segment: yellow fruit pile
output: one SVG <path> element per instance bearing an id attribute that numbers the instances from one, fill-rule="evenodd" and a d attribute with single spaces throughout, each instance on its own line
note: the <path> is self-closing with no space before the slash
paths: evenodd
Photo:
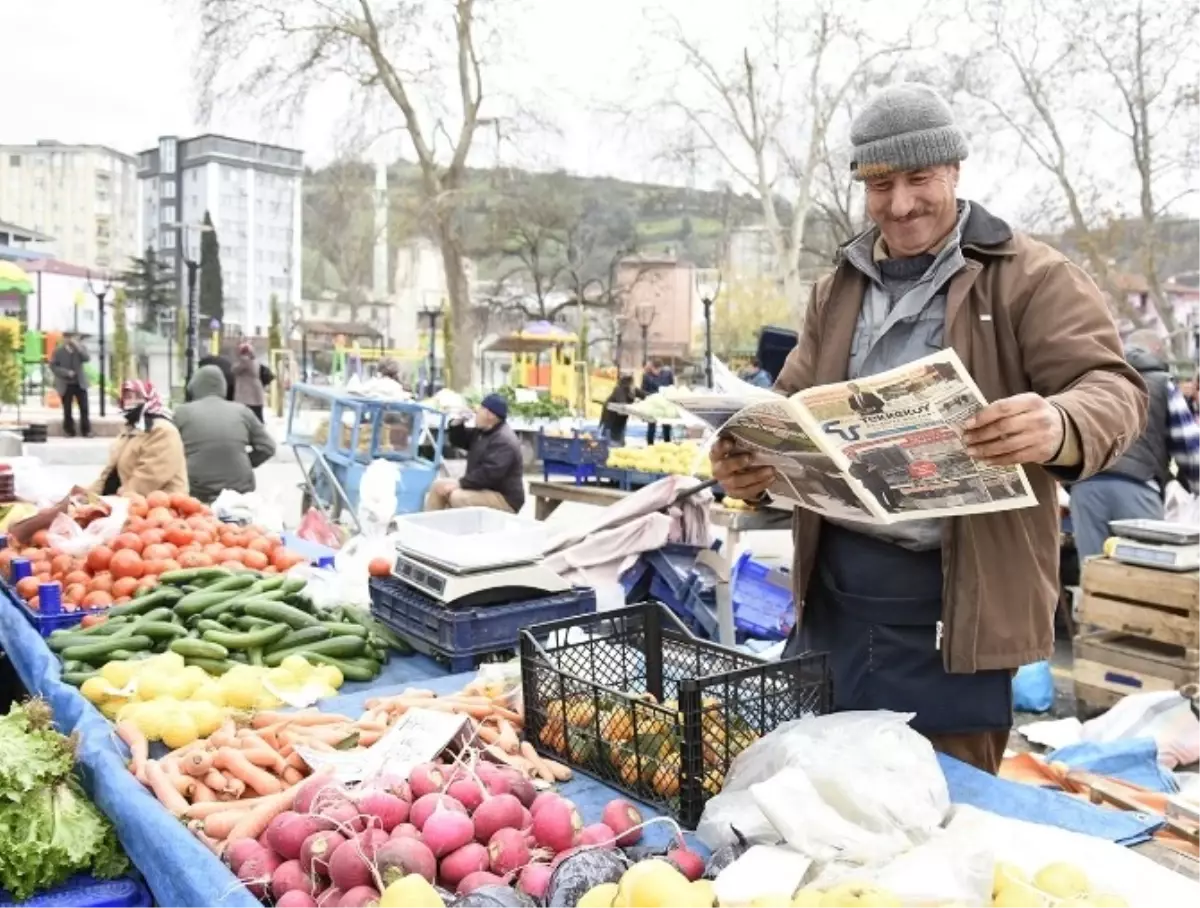
<path id="1" fill-rule="evenodd" d="M 592 888 L 581 897 L 578 903 L 579 908 L 688 908 L 710 908 L 716 903 L 712 882 L 705 880 L 690 882 L 673 864 L 661 859 L 650 859 L 636 863 L 625 872 L 618 883 L 605 883 Z"/>
<path id="2" fill-rule="evenodd" d="M 378 901 L 379 908 L 445 908 L 445 903 L 437 891 L 421 874 L 411 873 L 392 883 L 383 890 Z"/>
<path id="3" fill-rule="evenodd" d="M 1123 898 L 1110 894 L 1094 893 L 1089 879 L 1082 869 L 1069 863 L 1059 862 L 1048 864 L 1037 871 L 1031 879 L 1020 868 L 1008 863 L 1000 862 L 995 865 L 992 906 L 1019 906 L 1023 908 L 1047 906 L 1106 906 L 1120 908 L 1128 904 Z"/>
<path id="4" fill-rule="evenodd" d="M 284 704 L 267 686 L 284 695 L 302 690 L 319 698 L 334 695 L 343 682 L 342 673 L 334 666 L 313 666 L 300 656 L 287 657 L 276 669 L 238 665 L 216 678 L 197 666 L 186 666 L 183 657 L 170 651 L 139 661 L 113 661 L 105 664 L 97 675 L 84 682 L 79 691 L 110 720 L 131 722 L 151 741 L 160 740 L 170 748 L 181 747 L 216 730 L 233 710 L 273 709 Z"/>
<path id="5" fill-rule="evenodd" d="M 620 447 L 610 449 L 605 466 L 616 469 L 628 469 L 637 471 L 662 474 L 695 475 L 704 478 L 711 478 L 711 462 L 706 454 L 701 454 L 697 443 L 690 441 L 675 442 L 660 442 L 644 448 Z"/>

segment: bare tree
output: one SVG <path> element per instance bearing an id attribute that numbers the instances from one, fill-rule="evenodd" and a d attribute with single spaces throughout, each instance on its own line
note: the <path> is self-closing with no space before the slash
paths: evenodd
<path id="1" fill-rule="evenodd" d="M 311 175 L 306 184 L 304 207 L 305 240 L 311 250 L 321 257 L 318 265 L 327 265 L 335 274 L 339 296 L 352 304 L 364 301 L 372 280 L 373 251 L 380 234 L 374 222 L 372 196 L 374 184 L 371 166 L 359 160 L 339 160 Z M 313 280 L 320 278 L 319 273 L 313 273 Z"/>
<path id="2" fill-rule="evenodd" d="M 496 3 L 483 0 L 199 0 L 202 28 L 199 77 L 205 114 L 218 99 L 240 96 L 277 108 L 300 106 L 311 88 L 336 80 L 349 85 L 365 105 L 379 100 L 407 137 L 420 169 L 420 193 L 428 226 L 440 246 L 449 302 L 450 345 L 447 354 L 451 383 L 460 388 L 470 380 L 472 361 L 470 294 L 467 280 L 461 210 L 468 160 L 480 122 L 484 95 L 484 47 L 489 29 L 482 12 Z"/>
<path id="3" fill-rule="evenodd" d="M 735 62 L 723 62 L 718 52 L 690 36 L 678 20 L 668 19 L 665 36 L 682 55 L 680 76 L 663 106 L 688 125 L 684 134 L 695 139 L 688 153 L 703 152 L 757 195 L 774 252 L 776 275 L 789 305 L 802 317 L 807 301 L 801 263 L 813 214 L 839 205 L 839 199 L 817 202 L 817 192 L 825 187 L 823 176 L 840 156 L 848 170 L 848 160 L 832 151 L 830 131 L 843 121 L 846 101 L 867 74 L 890 67 L 899 55 L 916 48 L 910 32 L 888 33 L 886 42 L 874 39 L 836 0 L 776 0 L 768 5 L 751 43 L 741 48 Z M 846 196 L 840 202 L 847 223 L 851 204 Z M 849 190 L 830 172 L 828 183 Z"/>

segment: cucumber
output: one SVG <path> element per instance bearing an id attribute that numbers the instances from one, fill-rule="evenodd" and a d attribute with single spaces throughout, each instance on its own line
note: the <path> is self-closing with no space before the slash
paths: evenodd
<path id="1" fill-rule="evenodd" d="M 195 629 L 201 632 L 212 630 L 220 632 L 224 632 L 228 631 L 228 627 L 220 622 L 209 619 L 201 618 L 194 622 Z"/>
<path id="2" fill-rule="evenodd" d="M 221 618 L 226 614 L 237 608 L 242 601 L 237 593 L 229 594 L 219 594 L 225 597 L 214 603 L 207 605 L 200 614 L 201 619 L 213 620 L 217 620 Z"/>
<path id="3" fill-rule="evenodd" d="M 296 629 L 320 627 L 319 621 L 311 615 L 295 607 L 275 602 L 264 601 L 260 598 L 243 602 L 243 610 L 245 614 L 287 624 Z"/>
<path id="4" fill-rule="evenodd" d="M 360 625 L 352 623 L 333 621 L 321 621 L 321 626 L 327 628 L 331 636 L 355 636 L 366 639 L 368 636 L 368 630 Z"/>
<path id="5" fill-rule="evenodd" d="M 61 655 L 64 660 L 84 662 L 91 665 L 101 664 L 114 658 L 114 654 L 119 651 L 130 653 L 149 649 L 155 644 L 151 637 L 142 635 L 134 636 L 111 637 L 78 645 L 70 646 L 63 650 Z"/>
<path id="6" fill-rule="evenodd" d="M 170 571 L 160 575 L 160 583 L 178 586 L 182 586 L 186 584 L 196 584 L 203 587 L 211 583 L 229 576 L 229 571 L 223 568 L 208 567 L 204 568 L 189 568 Z"/>
<path id="7" fill-rule="evenodd" d="M 133 626 L 135 634 L 147 636 L 156 641 L 161 642 L 188 636 L 188 631 L 174 623 L 163 621 L 148 621 L 143 619 Z"/>
<path id="8" fill-rule="evenodd" d="M 85 635 L 78 631 L 71 633 L 64 633 L 56 632 L 47 639 L 47 646 L 52 652 L 59 653 L 72 646 L 86 644 L 111 635 L 102 635 L 98 637 Z"/>
<path id="9" fill-rule="evenodd" d="M 61 680 L 65 683 L 77 687 L 81 686 L 90 678 L 99 676 L 99 670 L 91 670 L 87 671 L 64 671 L 61 676 Z"/>
<path id="10" fill-rule="evenodd" d="M 272 622 L 268 620 L 251 616 L 239 616 L 235 618 L 235 623 L 237 627 L 243 630 L 253 630 L 275 626 L 276 622 Z"/>
<path id="11" fill-rule="evenodd" d="M 327 639 L 330 635 L 328 629 L 322 626 L 317 626 L 291 632 L 273 645 L 265 646 L 264 650 L 268 654 L 277 649 L 289 649 Z"/>
<path id="12" fill-rule="evenodd" d="M 409 654 L 413 652 L 410 645 L 379 620 L 361 610 L 354 610 L 354 620 L 366 628 L 375 635 L 389 648 L 401 654 Z"/>
<path id="13" fill-rule="evenodd" d="M 235 663 L 225 660 L 218 660 L 202 658 L 191 658 L 185 657 L 185 664 L 191 666 L 196 666 L 203 669 L 211 675 L 222 675 L 234 667 Z"/>
<path id="14" fill-rule="evenodd" d="M 90 667 L 85 663 L 74 660 L 65 660 L 62 664 L 61 670 L 63 674 L 70 672 L 89 671 Z"/>
<path id="15" fill-rule="evenodd" d="M 163 606 L 154 609 L 139 616 L 135 616 L 131 621 L 161 621 L 167 621 L 172 619 L 174 615 L 173 609 Z"/>
<path id="16" fill-rule="evenodd" d="M 247 652 L 248 661 L 251 666 L 263 666 L 263 652 L 261 648 L 250 648 Z"/>
<path id="17" fill-rule="evenodd" d="M 255 587 L 258 591 L 266 592 L 279 589 L 284 586 L 285 579 L 282 575 L 265 576 L 256 582 Z"/>
<path id="18" fill-rule="evenodd" d="M 343 659 L 312 651 L 302 651 L 298 654 L 311 663 L 325 665 L 330 665 L 338 668 L 346 681 L 353 681 L 364 682 L 373 680 L 380 674 L 380 665 L 372 660 L 360 658 Z"/>
<path id="19" fill-rule="evenodd" d="M 306 585 L 306 581 L 297 577 L 285 577 L 282 582 L 281 587 L 285 593 L 289 595 L 297 593 L 304 589 Z"/>
<path id="20" fill-rule="evenodd" d="M 172 640 L 168 648 L 179 655 L 184 656 L 185 660 L 189 658 L 199 659 L 224 660 L 229 656 L 229 651 L 223 646 L 208 641 L 191 638 Z"/>
<path id="21" fill-rule="evenodd" d="M 276 667 L 286 658 L 291 655 L 302 655 L 306 656 L 310 653 L 318 653 L 338 658 L 351 658 L 362 654 L 365 644 L 362 639 L 351 636 L 340 636 L 305 644 L 287 649 L 277 649 L 265 655 L 264 660 L 265 664 L 270 667 Z"/>
<path id="22" fill-rule="evenodd" d="M 214 591 L 206 589 L 198 592 L 188 594 L 178 601 L 174 606 L 176 613 L 186 620 L 205 611 L 210 607 L 237 597 L 240 593 L 235 590 L 222 590 Z"/>
<path id="23" fill-rule="evenodd" d="M 224 630 L 235 630 L 239 628 L 237 624 L 239 617 L 235 608 L 228 610 L 223 610 L 218 616 L 216 623 L 220 624 Z"/>
<path id="24" fill-rule="evenodd" d="M 283 639 L 289 632 L 288 626 L 284 624 L 277 624 L 266 628 L 242 632 L 233 632 L 225 630 L 206 630 L 202 635 L 203 640 L 216 643 L 230 650 L 245 650 L 262 649 Z"/>
<path id="25" fill-rule="evenodd" d="M 108 614 L 110 619 L 118 616 L 141 615 L 161 606 L 173 606 L 184 598 L 181 591 L 169 586 L 160 586 L 144 595 L 137 597 L 128 603 L 110 608 Z"/>
<path id="26" fill-rule="evenodd" d="M 217 592 L 227 590 L 245 590 L 255 585 L 256 581 L 256 576 L 248 572 L 242 572 L 234 573 L 226 572 L 226 577 L 204 587 L 206 592 Z"/>

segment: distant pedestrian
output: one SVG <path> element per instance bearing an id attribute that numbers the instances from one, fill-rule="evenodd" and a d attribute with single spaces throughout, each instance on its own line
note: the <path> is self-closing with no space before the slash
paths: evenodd
<path id="1" fill-rule="evenodd" d="M 641 386 L 642 396 L 649 396 L 659 392 L 663 387 L 674 385 L 674 376 L 669 367 L 664 367 L 657 358 L 648 362 L 644 368 Z M 648 422 L 646 438 L 648 446 L 654 446 L 657 432 L 657 422 Z M 672 430 L 670 424 L 663 424 L 662 437 L 664 442 L 670 442 L 672 438 Z"/>
<path id="2" fill-rule="evenodd" d="M 758 358 L 755 357 L 751 359 L 749 366 L 744 372 L 742 377 L 744 381 L 756 387 L 769 388 L 772 386 L 773 382 L 772 376 L 763 368 Z"/>
<path id="3" fill-rule="evenodd" d="M 197 370 L 205 366 L 212 365 L 220 369 L 226 383 L 225 400 L 234 401 L 235 378 L 232 365 L 227 357 L 218 355 L 210 355 L 201 358 L 197 364 Z M 190 402 L 193 398 L 190 387 L 185 393 L 185 400 Z"/>
<path id="4" fill-rule="evenodd" d="M 237 358 L 232 367 L 235 385 L 234 400 L 248 407 L 256 416 L 260 422 L 264 421 L 265 390 L 259 365 L 252 346 L 248 343 L 243 343 L 238 347 Z"/>
<path id="5" fill-rule="evenodd" d="M 79 427 L 83 437 L 92 437 L 88 408 L 88 383 L 84 366 L 90 359 L 89 352 L 77 333 L 69 332 L 55 349 L 50 362 L 51 369 L 55 377 L 55 388 L 61 400 L 63 415 L 63 431 L 66 436 L 74 438 L 77 434 L 71 406 L 73 400 L 77 402 L 80 416 Z"/>

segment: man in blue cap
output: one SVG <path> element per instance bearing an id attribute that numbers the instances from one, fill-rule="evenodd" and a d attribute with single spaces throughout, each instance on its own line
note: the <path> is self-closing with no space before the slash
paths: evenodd
<path id="1" fill-rule="evenodd" d="M 434 482 L 426 498 L 425 507 L 426 511 L 468 507 L 487 507 L 511 513 L 519 513 L 525 501 L 522 452 L 518 438 L 506 421 L 508 412 L 507 401 L 499 394 L 489 394 L 475 411 L 475 427 L 467 428 L 460 419 L 450 422 L 447 434 L 452 445 L 467 451 L 467 468 L 461 479 L 442 478 Z"/>

